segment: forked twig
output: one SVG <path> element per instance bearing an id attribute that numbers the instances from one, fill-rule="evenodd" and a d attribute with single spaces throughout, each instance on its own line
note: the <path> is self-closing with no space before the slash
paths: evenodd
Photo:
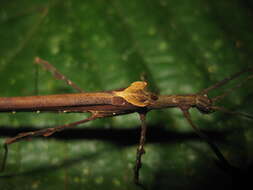
<path id="1" fill-rule="evenodd" d="M 78 86 L 62 74 L 48 62 L 42 59 L 37 57 L 34 62 L 41 65 L 47 70 L 53 73 L 54 77 L 63 81 L 80 93 L 72 94 L 63 94 L 39 96 L 13 97 L 0 97 L 0 112 L 44 111 L 57 112 L 86 112 L 91 113 L 91 116 L 86 119 L 57 127 L 53 128 L 43 129 L 31 132 L 21 133 L 14 137 L 7 139 L 4 144 L 5 153 L 3 158 L 2 171 L 4 168 L 7 160 L 8 146 L 20 140 L 28 137 L 32 137 L 40 135 L 47 137 L 66 128 L 72 127 L 98 118 L 109 117 L 137 112 L 139 114 L 141 122 L 141 133 L 139 143 L 137 150 L 134 172 L 134 183 L 142 187 L 144 186 L 140 183 L 139 176 L 139 172 L 142 166 L 142 155 L 145 153 L 144 148 L 147 128 L 146 119 L 146 115 L 150 110 L 168 108 L 180 108 L 187 121 L 198 135 L 207 142 L 221 163 L 227 168 L 234 170 L 236 167 L 231 166 L 216 145 L 211 141 L 209 137 L 199 130 L 192 120 L 189 111 L 190 108 L 196 108 L 202 113 L 209 114 L 217 110 L 227 113 L 240 115 L 248 118 L 253 119 L 252 115 L 244 113 L 231 111 L 219 106 L 216 106 L 214 103 L 226 97 L 229 93 L 242 86 L 247 81 L 253 78 L 252 74 L 238 84 L 221 95 L 211 98 L 207 96 L 208 92 L 222 86 L 248 72 L 252 72 L 253 69 L 248 69 L 238 72 L 223 80 L 203 90 L 196 94 L 184 95 L 158 95 L 150 92 L 146 89 L 147 83 L 143 81 L 137 81 L 132 83 L 129 87 L 118 90 L 90 93 L 83 92 Z"/>

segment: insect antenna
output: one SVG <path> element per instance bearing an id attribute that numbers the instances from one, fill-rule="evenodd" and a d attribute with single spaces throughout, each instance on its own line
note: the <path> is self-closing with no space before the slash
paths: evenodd
<path id="1" fill-rule="evenodd" d="M 226 96 L 230 94 L 230 93 L 236 89 L 241 87 L 245 82 L 253 78 L 253 75 L 251 75 L 249 76 L 234 87 L 231 88 L 226 91 L 222 94 L 211 99 L 213 101 L 211 102 L 216 102 L 222 99 Z"/>
<path id="2" fill-rule="evenodd" d="M 207 88 L 199 92 L 198 94 L 207 94 L 208 92 L 212 90 L 220 87 L 227 84 L 229 82 L 241 76 L 242 74 L 253 71 L 253 68 L 248 68 L 246 69 L 245 69 L 234 74 L 233 74 L 230 76 L 222 80 Z"/>
<path id="3" fill-rule="evenodd" d="M 237 115 L 248 118 L 249 119 L 253 119 L 253 115 L 247 113 L 234 111 L 229 110 L 223 107 L 217 106 L 212 106 L 211 109 L 224 112 L 225 113 L 236 115 Z"/>
<path id="4" fill-rule="evenodd" d="M 248 68 L 233 74 L 230 76 L 205 89 L 198 93 L 203 95 L 208 93 L 208 92 L 212 90 L 220 87 L 235 79 L 248 72 L 252 72 L 253 70 L 253 68 Z M 211 98 L 212 103 L 218 102 L 228 95 L 233 91 L 236 89 L 240 88 L 241 86 L 249 80 L 253 78 L 253 75 L 250 75 L 240 82 L 235 86 L 227 90 L 222 94 L 215 97 Z M 225 108 L 218 106 L 211 106 L 211 109 L 215 111 L 221 111 L 225 113 L 237 115 L 248 118 L 249 119 L 253 119 L 253 115 L 246 113 L 234 111 L 229 110 Z"/>
<path id="5" fill-rule="evenodd" d="M 218 96 L 211 98 L 211 101 L 214 103 L 219 101 L 228 95 L 233 91 L 238 88 L 239 88 L 247 81 L 253 78 L 253 75 L 251 75 L 249 76 L 234 87 L 231 88 L 226 91 L 222 94 Z M 238 115 L 249 119 L 253 119 L 253 115 L 246 113 L 234 111 L 229 110 L 225 108 L 218 106 L 212 106 L 211 108 L 214 110 L 221 111 L 228 114 Z"/>

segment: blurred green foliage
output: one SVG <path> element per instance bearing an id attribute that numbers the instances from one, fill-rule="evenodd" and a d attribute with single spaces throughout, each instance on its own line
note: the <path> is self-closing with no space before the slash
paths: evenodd
<path id="1" fill-rule="evenodd" d="M 252 64 L 253 36 L 252 22 L 253 6 L 252 1 L 226 0 L 215 1 L 207 0 L 157 0 L 120 1 L 112 0 L 75 1 L 15 0 L 0 2 L 0 96 L 21 96 L 41 94 L 69 93 L 75 92 L 61 81 L 57 81 L 48 73 L 39 68 L 37 73 L 33 60 L 37 56 L 47 60 L 86 91 L 97 91 L 115 89 L 124 87 L 146 75 L 151 90 L 164 94 L 184 94 L 195 93 L 233 73 Z M 116 131 L 123 131 L 121 135 L 128 137 L 127 131 L 137 128 L 140 123 L 136 114 L 98 120 L 76 128 L 77 131 L 89 127 L 100 133 L 111 131 L 108 135 L 109 140 L 105 141 L 98 135 L 91 139 L 61 140 L 56 138 L 40 139 L 16 143 L 10 146 L 10 152 L 6 171 L 0 179 L 0 190 L 55 189 L 111 189 L 140 189 L 132 183 L 133 173 L 132 169 L 135 161 L 136 144 L 138 136 L 125 140 L 124 146 L 117 141 L 123 136 L 109 137 Z M 153 111 L 148 116 L 148 122 L 154 133 L 162 130 L 164 134 L 173 134 L 170 139 L 163 139 L 156 135 L 151 143 L 147 137 L 146 153 L 143 157 L 143 167 L 141 171 L 141 181 L 150 189 L 222 189 L 233 186 L 233 179 L 213 162 L 214 155 L 206 144 L 194 136 L 192 130 L 177 109 L 171 110 Z M 241 168 L 251 166 L 253 158 L 253 138 L 252 121 L 220 113 L 204 115 L 192 110 L 194 122 L 203 130 L 216 132 L 222 136 L 222 141 L 216 142 L 230 162 Z M 83 119 L 86 114 L 52 114 L 18 113 L 18 114 L 0 114 L 0 129 L 6 127 L 19 130 L 27 126 L 35 128 L 50 127 Z M 220 104 L 229 108 L 252 113 L 252 81 L 229 96 Z M 212 96 L 219 94 L 225 89 L 218 89 L 211 93 Z M 1 144 L 8 135 L 0 133 Z M 182 139 L 182 135 L 190 134 L 190 138 Z"/>

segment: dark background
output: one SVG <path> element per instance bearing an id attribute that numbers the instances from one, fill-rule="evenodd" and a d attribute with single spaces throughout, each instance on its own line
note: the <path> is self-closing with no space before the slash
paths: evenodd
<path id="1" fill-rule="evenodd" d="M 72 1 L 6 0 L 0 2 L 0 96 L 23 96 L 41 94 L 70 93 L 75 91 L 62 82 L 54 79 L 51 74 L 32 64 L 36 55 L 47 60 L 86 91 L 96 91 L 116 89 L 128 86 L 132 82 L 138 80 L 143 76 L 147 78 L 151 90 L 163 94 L 186 94 L 195 93 L 237 71 L 252 65 L 253 35 L 253 5 L 251 1 L 227 0 L 214 1 L 210 0 L 141 0 L 120 1 L 114 0 Z M 136 114 L 98 120 L 57 134 L 50 138 L 38 138 L 10 145 L 8 164 L 5 172 L 0 176 L 0 190 L 53 189 L 132 189 L 140 189 L 132 183 L 134 163 L 140 123 Z M 220 189 L 241 187 L 250 182 L 248 177 L 251 173 L 253 154 L 252 148 L 253 142 L 252 121 L 236 116 L 220 113 L 202 115 L 195 110 L 191 110 L 194 122 L 213 139 L 230 162 L 242 171 L 235 174 L 215 162 L 215 156 L 208 146 L 196 136 L 177 109 L 151 111 L 148 116 L 148 134 L 146 148 L 146 153 L 143 157 L 143 167 L 141 171 L 141 181 L 150 189 Z M 0 115 L 0 128 L 1 144 L 7 138 L 24 131 L 56 126 L 85 118 L 86 114 L 60 114 L 12 113 Z M 252 113 L 252 80 L 224 99 L 220 104 L 230 109 Z M 210 97 L 223 93 L 224 87 L 211 92 Z M 225 89 L 235 85 L 227 85 Z"/>

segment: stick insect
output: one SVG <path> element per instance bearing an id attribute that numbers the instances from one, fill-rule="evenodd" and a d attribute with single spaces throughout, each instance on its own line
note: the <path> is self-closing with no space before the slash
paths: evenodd
<path id="1" fill-rule="evenodd" d="M 231 111 L 214 104 L 220 100 L 227 96 L 231 92 L 237 88 L 241 87 L 244 83 L 253 77 L 253 75 L 248 76 L 234 87 L 226 91 L 221 95 L 211 98 L 207 97 L 209 92 L 222 86 L 248 72 L 253 72 L 252 68 L 243 70 L 234 74 L 195 94 L 179 95 L 158 95 L 147 90 L 147 82 L 141 81 L 134 82 L 128 87 L 124 89 L 91 93 L 85 92 L 74 83 L 62 74 L 47 61 L 37 57 L 35 59 L 35 63 L 41 65 L 47 70 L 51 72 L 56 78 L 64 81 L 70 86 L 74 88 L 79 93 L 37 96 L 15 97 L 0 97 L 0 112 L 30 112 L 37 111 L 62 112 L 67 113 L 71 112 L 80 113 L 86 112 L 91 113 L 89 117 L 80 121 L 75 122 L 63 125 L 53 128 L 48 128 L 29 132 L 21 133 L 14 137 L 7 139 L 4 143 L 4 155 L 1 170 L 4 170 L 6 164 L 8 151 L 8 146 L 20 140 L 28 137 L 41 136 L 48 137 L 59 131 L 85 123 L 99 118 L 110 117 L 126 114 L 138 113 L 141 121 L 141 132 L 139 142 L 137 149 L 134 171 L 134 184 L 141 185 L 139 178 L 139 172 L 142 166 L 142 156 L 145 152 L 144 147 L 147 129 L 146 118 L 146 114 L 153 109 L 174 108 L 179 108 L 182 112 L 186 120 L 198 135 L 206 141 L 217 157 L 225 166 L 231 166 L 214 143 L 209 138 L 209 137 L 199 130 L 192 120 L 189 111 L 190 108 L 195 108 L 204 114 L 209 114 L 216 111 L 220 111 L 231 114 L 237 114 L 248 118 L 253 119 L 252 115 L 245 113 Z"/>

